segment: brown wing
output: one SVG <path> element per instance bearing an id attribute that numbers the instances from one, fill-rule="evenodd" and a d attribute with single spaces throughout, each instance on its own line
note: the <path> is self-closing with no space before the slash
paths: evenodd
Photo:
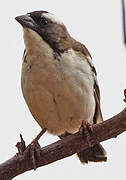
<path id="1" fill-rule="evenodd" d="M 94 118 L 93 120 L 95 124 L 98 123 L 102 122 L 103 120 L 103 119 L 100 106 L 100 93 L 99 88 L 97 82 L 95 82 L 94 85 L 94 96 L 96 104 Z"/>
<path id="2" fill-rule="evenodd" d="M 99 87 L 97 81 L 97 74 L 94 66 L 92 62 L 92 58 L 88 50 L 84 45 L 72 38 L 72 48 L 76 51 L 80 51 L 85 57 L 85 59 L 88 63 L 91 68 L 93 77 L 94 79 L 94 96 L 96 104 L 95 112 L 93 121 L 94 121 L 95 124 L 98 123 L 102 122 L 103 120 L 101 111 L 100 106 L 100 92 Z"/>
<path id="3" fill-rule="evenodd" d="M 85 57 L 89 57 L 92 58 L 88 50 L 85 45 L 84 45 L 72 38 L 72 48 L 76 51 L 80 51 Z"/>

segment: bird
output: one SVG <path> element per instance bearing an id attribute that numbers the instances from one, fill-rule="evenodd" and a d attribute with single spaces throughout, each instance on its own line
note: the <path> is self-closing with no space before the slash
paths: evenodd
<path id="1" fill-rule="evenodd" d="M 93 64 L 91 55 L 85 45 L 74 39 L 69 33 L 63 22 L 55 15 L 47 11 L 40 10 L 27 13 L 28 14 L 17 16 L 15 19 L 20 23 L 23 28 L 23 35 L 25 47 L 23 57 L 21 81 L 21 85 L 24 98 L 32 115 L 44 132 L 46 131 L 61 138 L 74 133 L 78 132 L 82 124 L 89 124 L 91 125 L 101 123 L 103 119 L 100 106 L 100 92 L 98 84 L 96 70 Z M 105 150 L 99 142 L 95 145 L 76 154 L 82 163 L 106 161 L 107 159 Z"/>

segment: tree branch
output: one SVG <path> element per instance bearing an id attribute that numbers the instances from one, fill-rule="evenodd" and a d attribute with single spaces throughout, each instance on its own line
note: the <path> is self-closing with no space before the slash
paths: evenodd
<path id="1" fill-rule="evenodd" d="M 88 148 L 89 146 L 87 142 L 83 138 L 82 134 L 79 132 L 77 133 L 69 136 L 52 144 L 45 147 L 41 148 L 41 152 L 40 156 L 37 160 L 36 158 L 36 163 L 37 167 L 39 167 L 52 163 L 56 161 L 72 155 L 83 150 Z M 99 124 L 93 125 L 93 133 L 90 137 L 90 141 L 93 145 L 106 140 L 112 138 L 116 137 L 123 132 L 126 131 L 126 107 L 124 110 L 115 116 Z M 33 167 L 32 163 L 30 159 L 29 149 L 27 149 L 21 154 L 16 155 L 7 161 L 0 165 L 0 180 L 10 180 L 19 175 L 25 172 L 33 169 Z"/>

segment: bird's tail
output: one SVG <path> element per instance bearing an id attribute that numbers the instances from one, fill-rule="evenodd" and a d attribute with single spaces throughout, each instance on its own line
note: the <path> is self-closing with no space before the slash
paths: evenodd
<path id="1" fill-rule="evenodd" d="M 98 144 L 94 145 L 94 146 L 87 149 L 78 153 L 77 154 L 79 158 L 82 163 L 88 163 L 88 161 L 98 162 L 103 161 L 107 161 L 106 152 L 102 146 L 101 144 Z"/>

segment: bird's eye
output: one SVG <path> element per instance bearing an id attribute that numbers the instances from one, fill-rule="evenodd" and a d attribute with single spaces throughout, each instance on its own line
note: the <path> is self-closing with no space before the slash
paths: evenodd
<path id="1" fill-rule="evenodd" d="M 35 21 L 37 25 L 42 26 L 46 25 L 47 23 L 48 25 L 48 22 L 46 18 L 36 15 L 30 14 L 30 17 Z"/>
<path id="2" fill-rule="evenodd" d="M 44 18 L 41 17 L 40 22 L 41 25 L 45 25 L 48 24 L 48 21 Z"/>

